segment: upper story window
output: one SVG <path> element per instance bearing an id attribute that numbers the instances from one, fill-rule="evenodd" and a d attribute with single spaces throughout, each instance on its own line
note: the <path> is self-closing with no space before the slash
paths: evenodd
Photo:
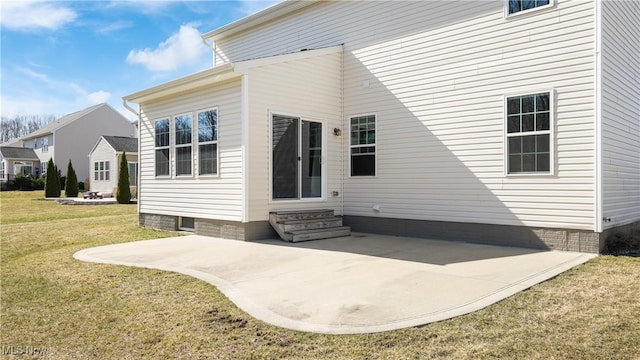
<path id="1" fill-rule="evenodd" d="M 218 137 L 217 110 L 215 108 L 198 112 L 197 116 L 198 120 L 198 157 L 199 159 L 198 168 L 199 175 L 213 175 L 217 174 L 218 154 Z"/>
<path id="2" fill-rule="evenodd" d="M 508 13 L 509 15 L 518 13 L 533 9 L 552 5 L 552 0 L 508 0 Z"/>
<path id="3" fill-rule="evenodd" d="M 156 176 L 170 176 L 170 170 L 169 161 L 170 159 L 170 144 L 169 140 L 170 136 L 170 132 L 169 119 L 163 119 L 155 121 L 155 172 Z"/>
<path id="4" fill-rule="evenodd" d="M 376 115 L 370 115 L 350 117 L 350 172 L 351 176 L 376 176 Z"/>
<path id="5" fill-rule="evenodd" d="M 175 116 L 174 120 L 175 128 L 175 149 L 176 175 L 192 175 L 192 142 L 193 120 L 193 115 L 190 113 L 186 114 Z"/>
<path id="6" fill-rule="evenodd" d="M 42 145 L 42 152 L 48 152 L 48 144 L 49 146 L 48 138 L 43 138 Z"/>
<path id="7" fill-rule="evenodd" d="M 551 131 L 553 127 L 553 102 L 552 91 L 518 96 L 506 97 L 506 106 L 507 170 L 507 174 L 550 174 L 552 167 L 552 140 Z"/>

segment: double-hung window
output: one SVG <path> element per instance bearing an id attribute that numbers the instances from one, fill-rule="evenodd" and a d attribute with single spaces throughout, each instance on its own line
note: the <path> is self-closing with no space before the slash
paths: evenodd
<path id="1" fill-rule="evenodd" d="M 97 181 L 109 181 L 110 179 L 110 165 L 109 161 L 96 161 L 98 162 L 94 162 L 94 180 Z"/>
<path id="2" fill-rule="evenodd" d="M 218 157 L 218 124 L 217 109 L 212 109 L 204 110 L 197 113 L 198 127 L 198 171 L 199 175 L 217 175 Z"/>
<path id="3" fill-rule="evenodd" d="M 507 174 L 550 174 L 552 170 L 552 141 L 551 130 L 553 126 L 553 92 L 543 92 L 529 95 L 506 97 L 506 108 Z"/>
<path id="4" fill-rule="evenodd" d="M 186 114 L 180 115 L 174 117 L 175 135 L 175 151 L 176 173 L 177 176 L 186 175 L 192 175 L 192 140 L 193 120 L 193 116 L 190 112 Z"/>
<path id="5" fill-rule="evenodd" d="M 155 172 L 156 176 L 170 176 L 170 144 L 169 140 L 170 136 L 170 124 L 169 119 L 163 119 L 155 121 Z"/>
<path id="6" fill-rule="evenodd" d="M 376 176 L 376 115 L 373 114 L 369 115 L 350 117 L 350 172 L 351 176 Z"/>
<path id="7" fill-rule="evenodd" d="M 509 15 L 529 10 L 533 9 L 552 5 L 552 0 L 508 0 L 508 13 Z"/>

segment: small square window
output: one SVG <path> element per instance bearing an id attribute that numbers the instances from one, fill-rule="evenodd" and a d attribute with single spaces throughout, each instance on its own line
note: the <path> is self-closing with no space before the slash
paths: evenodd
<path id="1" fill-rule="evenodd" d="M 180 217 L 180 224 L 179 228 L 182 230 L 195 230 L 195 219 L 191 217 Z"/>

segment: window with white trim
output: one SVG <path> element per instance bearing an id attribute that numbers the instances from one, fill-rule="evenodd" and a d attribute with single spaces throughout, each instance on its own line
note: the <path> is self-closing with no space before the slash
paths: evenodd
<path id="1" fill-rule="evenodd" d="M 217 108 L 197 112 L 198 124 L 198 171 L 199 175 L 217 175 L 218 157 L 218 127 Z"/>
<path id="2" fill-rule="evenodd" d="M 130 186 L 137 186 L 138 162 L 128 162 L 128 163 L 129 182 Z"/>
<path id="3" fill-rule="evenodd" d="M 15 162 L 14 163 L 14 175 L 17 176 L 23 176 L 32 175 L 33 171 L 33 162 L 27 161 L 17 161 Z"/>
<path id="4" fill-rule="evenodd" d="M 553 104 L 552 92 L 542 92 L 529 95 L 506 97 L 506 106 L 507 174 L 550 174 L 552 163 L 552 143 L 551 130 L 553 126 L 552 112 Z"/>
<path id="5" fill-rule="evenodd" d="M 369 115 L 350 117 L 350 172 L 351 176 L 376 176 L 376 114 Z"/>
<path id="6" fill-rule="evenodd" d="M 48 152 L 48 148 L 49 144 L 48 142 L 48 138 L 44 137 L 42 143 L 42 152 Z"/>
<path id="7" fill-rule="evenodd" d="M 170 144 L 169 140 L 170 136 L 170 123 L 168 118 L 164 119 L 156 120 L 154 125 L 155 135 L 155 172 L 156 176 L 170 176 Z"/>
<path id="8" fill-rule="evenodd" d="M 110 165 L 109 161 L 96 161 L 98 162 L 94 162 L 94 180 L 97 181 L 109 181 L 110 179 Z"/>
<path id="9" fill-rule="evenodd" d="M 174 117 L 175 136 L 175 151 L 176 173 L 177 176 L 186 175 L 192 175 L 192 142 L 193 120 L 193 115 L 189 112 L 188 114 L 178 115 Z"/>
<path id="10" fill-rule="evenodd" d="M 507 9 L 509 15 L 533 9 L 552 5 L 552 0 L 508 0 L 508 11 Z"/>

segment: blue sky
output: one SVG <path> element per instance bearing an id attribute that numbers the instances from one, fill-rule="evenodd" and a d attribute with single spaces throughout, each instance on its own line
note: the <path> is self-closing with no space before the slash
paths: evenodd
<path id="1" fill-rule="evenodd" d="M 45 114 L 64 115 L 105 101 L 132 120 L 134 116 L 122 107 L 122 96 L 211 67 L 213 55 L 201 41 L 200 35 L 265 8 L 279 1 L 274 0 L 216 1 L 35 1 L 28 0 L 5 1 L 0 2 L 1 43 L 0 106 L 2 115 L 11 117 L 20 114 Z"/>

